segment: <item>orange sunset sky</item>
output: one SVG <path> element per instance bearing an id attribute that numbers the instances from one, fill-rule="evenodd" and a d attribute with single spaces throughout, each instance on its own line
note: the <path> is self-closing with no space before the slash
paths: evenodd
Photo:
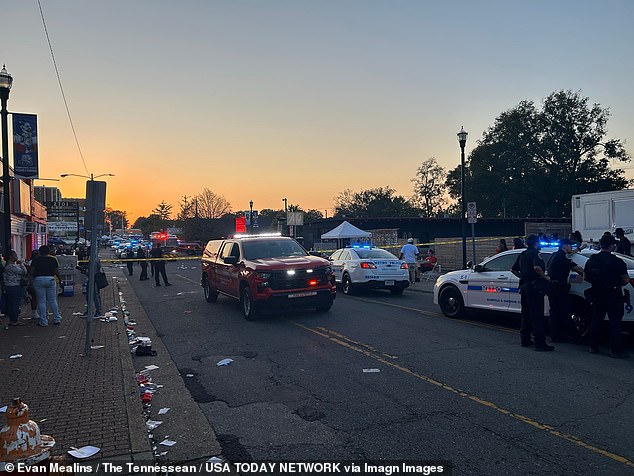
<path id="1" fill-rule="evenodd" d="M 3 4 L 0 59 L 14 79 L 8 110 L 38 114 L 40 177 L 57 178 L 63 173 L 116 175 L 108 178 L 107 205 L 127 212 L 130 220 L 147 215 L 163 200 L 177 211 L 180 200 L 208 188 L 228 199 L 234 211 L 247 209 L 251 199 L 255 209 L 283 208 L 282 198 L 305 209 L 332 210 L 334 197 L 346 188 L 358 190 L 389 185 L 406 198 L 412 194 L 411 180 L 421 162 L 433 156 L 448 170 L 458 166 L 460 155 L 456 134 L 462 125 L 468 131 L 467 154 L 498 115 L 526 99 L 539 103 L 554 90 L 571 89 L 612 110 L 607 135 L 624 140 L 630 155 L 634 129 L 634 97 L 631 86 L 634 64 L 630 59 L 634 35 L 630 24 L 634 1 L 455 1 L 248 1 L 156 0 L 114 1 L 41 0 L 42 10 L 83 158 L 76 144 L 59 87 L 37 0 Z M 65 197 L 84 196 L 85 180 L 68 176 L 59 182 L 40 181 L 38 185 L 58 186 Z M 632 167 L 627 168 L 627 178 L 634 178 Z"/>

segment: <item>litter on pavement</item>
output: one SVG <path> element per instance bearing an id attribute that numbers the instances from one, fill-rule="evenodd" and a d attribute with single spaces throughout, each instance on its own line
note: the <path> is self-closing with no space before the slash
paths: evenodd
<path id="1" fill-rule="evenodd" d="M 376 368 L 366 368 L 368 369 L 363 369 L 363 373 L 379 373 L 380 371 L 380 369 Z"/>
<path id="2" fill-rule="evenodd" d="M 82 459 L 87 458 L 94 455 L 100 451 L 100 448 L 93 446 L 88 445 L 80 448 L 74 448 L 68 451 L 70 455 L 76 458 Z"/>
<path id="3" fill-rule="evenodd" d="M 149 371 L 158 369 L 159 367 L 155 365 L 147 365 L 146 367 L 145 365 L 145 370 L 147 370 Z"/>
<path id="4" fill-rule="evenodd" d="M 170 446 L 170 447 L 176 444 L 176 441 L 171 440 L 167 439 L 166 439 L 159 443 L 162 445 L 166 446 Z"/>
<path id="5" fill-rule="evenodd" d="M 103 345 L 93 345 L 92 344 L 91 349 L 95 350 L 98 349 L 106 347 Z"/>
<path id="6" fill-rule="evenodd" d="M 8 357 L 11 359 L 18 359 L 23 357 L 23 355 L 21 354 L 15 354 Z"/>
<path id="7" fill-rule="evenodd" d="M 155 429 L 163 423 L 162 421 L 148 420 L 146 423 L 148 430 L 153 430 Z"/>
<path id="8" fill-rule="evenodd" d="M 217 366 L 226 366 L 230 365 L 233 361 L 233 359 L 227 358 L 222 360 L 217 363 Z"/>
<path id="9" fill-rule="evenodd" d="M 159 415 L 165 414 L 171 409 L 169 408 L 161 408 L 158 412 Z"/>

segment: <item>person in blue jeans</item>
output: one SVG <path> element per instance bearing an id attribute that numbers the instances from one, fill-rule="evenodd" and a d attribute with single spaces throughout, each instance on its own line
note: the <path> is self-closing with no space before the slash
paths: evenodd
<path id="1" fill-rule="evenodd" d="M 6 308 L 10 321 L 9 326 L 20 326 L 25 325 L 19 319 L 19 312 L 20 306 L 24 293 L 24 288 L 21 281 L 26 278 L 27 274 L 26 266 L 18 261 L 18 257 L 15 251 L 10 251 L 6 259 L 6 264 L 3 275 L 7 303 Z"/>
<path id="2" fill-rule="evenodd" d="M 56 278 L 61 283 L 61 278 L 58 261 L 55 257 L 50 255 L 50 249 L 46 244 L 39 248 L 38 254 L 34 256 L 30 270 L 33 277 L 33 286 L 35 290 L 38 302 L 39 320 L 38 325 L 42 327 L 48 326 L 47 309 L 47 302 L 50 307 L 53 314 L 53 325 L 60 325 L 62 320 L 57 301 L 57 285 Z"/>

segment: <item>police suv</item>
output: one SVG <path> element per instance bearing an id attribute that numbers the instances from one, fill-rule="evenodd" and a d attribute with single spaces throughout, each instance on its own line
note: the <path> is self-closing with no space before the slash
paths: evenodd
<path id="1" fill-rule="evenodd" d="M 434 287 L 434 303 L 439 305 L 443 314 L 449 317 L 460 317 L 468 309 L 482 309 L 520 314 L 521 310 L 519 287 L 519 279 L 510 271 L 522 249 L 503 252 L 486 258 L 479 264 L 466 269 L 446 273 L 438 278 Z M 584 296 L 584 291 L 590 287 L 589 283 L 583 280 L 575 272 L 571 272 L 569 277 L 573 325 L 580 336 L 587 331 L 590 319 L 590 307 Z M 624 288 L 634 299 L 634 257 L 613 253 L 625 262 L 631 282 Z M 590 256 L 599 252 L 588 248 L 572 254 L 571 260 L 583 269 Z M 634 314 L 631 304 L 624 302 L 625 310 L 623 324 L 630 332 L 634 332 Z M 554 244 L 539 251 L 547 267 L 550 260 L 558 247 Z M 545 315 L 549 312 L 548 300 L 545 296 Z"/>

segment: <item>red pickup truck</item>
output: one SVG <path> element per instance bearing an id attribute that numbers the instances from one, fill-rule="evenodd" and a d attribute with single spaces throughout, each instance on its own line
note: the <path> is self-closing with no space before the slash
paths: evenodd
<path id="1" fill-rule="evenodd" d="M 244 317 L 248 320 L 254 320 L 262 308 L 313 307 L 322 312 L 329 311 L 336 296 L 336 287 L 334 275 L 329 261 L 309 254 L 299 243 L 288 237 L 255 235 L 222 240 L 212 240 L 207 243 L 201 261 L 202 273 L 201 282 L 207 302 L 215 302 L 220 294 L 239 300 Z"/>

